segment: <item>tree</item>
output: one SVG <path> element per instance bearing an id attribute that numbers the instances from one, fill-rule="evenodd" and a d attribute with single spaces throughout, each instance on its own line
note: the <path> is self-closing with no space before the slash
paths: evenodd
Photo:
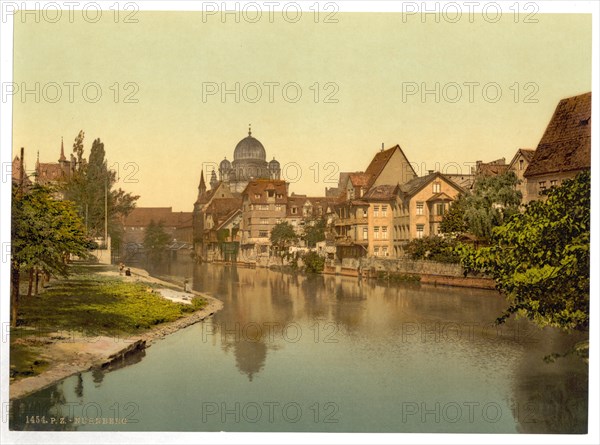
<path id="1" fill-rule="evenodd" d="M 156 223 L 152 219 L 146 229 L 143 243 L 147 258 L 152 261 L 159 261 L 171 240 L 171 237 L 165 232 L 163 222 L 161 221 Z"/>
<path id="2" fill-rule="evenodd" d="M 55 200 L 53 197 L 54 189 L 35 184 L 26 192 L 18 185 L 13 185 L 12 198 L 12 223 L 11 230 L 12 240 L 11 271 L 12 297 L 12 324 L 16 325 L 19 291 L 20 274 L 21 270 L 30 270 L 34 268 L 48 274 L 66 276 L 68 272 L 67 260 L 70 255 L 85 256 L 89 242 L 82 222 L 72 202 Z"/>
<path id="3" fill-rule="evenodd" d="M 457 241 L 453 239 L 449 239 L 433 235 L 435 236 L 428 236 L 411 240 L 406 246 L 406 250 L 411 259 L 416 260 L 427 260 L 448 263 L 457 263 L 461 260 L 455 250 Z"/>
<path id="4" fill-rule="evenodd" d="M 324 269 L 325 259 L 313 251 L 305 253 L 302 258 L 305 265 L 305 271 L 309 273 L 321 273 Z"/>
<path id="5" fill-rule="evenodd" d="M 522 314 L 540 326 L 553 326 L 568 331 L 587 331 L 589 323 L 590 226 L 590 172 L 583 172 L 573 179 L 564 182 L 562 186 L 547 191 L 547 199 L 535 201 L 529 204 L 523 213 L 517 213 L 508 221 L 493 230 L 491 246 L 477 250 L 469 247 L 462 247 L 462 262 L 467 269 L 484 271 L 495 279 L 497 288 L 506 295 L 510 307 L 497 319 L 498 323 L 502 323 L 513 314 Z"/>
<path id="6" fill-rule="evenodd" d="M 474 182 L 473 192 L 461 196 L 452 205 L 442 221 L 441 227 L 442 233 L 460 233 L 467 232 L 485 239 L 490 239 L 494 227 L 498 226 L 518 212 L 522 197 L 520 192 L 515 187 L 519 182 L 514 172 L 508 172 L 501 175 L 479 178 Z"/>
<path id="7" fill-rule="evenodd" d="M 292 244 L 298 240 L 298 236 L 295 231 L 293 227 L 286 220 L 274 226 L 270 234 L 270 240 L 272 245 L 275 249 L 281 253 L 284 253 Z"/>
<path id="8" fill-rule="evenodd" d="M 442 221 L 440 224 L 440 229 L 443 234 L 459 234 L 468 232 L 469 228 L 464 218 L 467 202 L 467 198 L 465 194 L 460 194 L 455 201 L 452 202 L 447 212 L 444 213 Z"/>
<path id="9" fill-rule="evenodd" d="M 303 237 L 306 242 L 308 247 L 315 247 L 317 242 L 325 241 L 325 234 L 326 222 L 324 218 L 318 218 L 318 219 L 306 221 L 304 237 Z"/>
<path id="10" fill-rule="evenodd" d="M 84 134 L 82 130 L 75 140 L 74 151 L 77 155 L 77 162 L 78 168 L 72 173 L 71 177 L 64 186 L 65 198 L 76 203 L 80 214 L 84 221 L 89 234 L 93 237 L 103 237 L 105 228 L 105 217 L 108 221 L 108 232 L 112 239 L 114 248 L 118 248 L 122 234 L 121 219 L 126 216 L 132 211 L 139 196 L 127 193 L 121 189 L 113 189 L 117 181 L 116 172 L 109 170 L 106 163 L 104 145 L 99 138 L 93 141 L 88 161 L 84 157 L 83 142 Z"/>

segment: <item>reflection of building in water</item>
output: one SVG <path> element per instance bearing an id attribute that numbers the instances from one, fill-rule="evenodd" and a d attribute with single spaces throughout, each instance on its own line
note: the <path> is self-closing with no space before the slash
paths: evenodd
<path id="1" fill-rule="evenodd" d="M 243 338 L 234 344 L 234 354 L 236 358 L 236 365 L 240 372 L 245 373 L 248 377 L 249 381 L 253 381 L 253 376 L 259 372 L 264 368 L 267 354 L 267 347 L 265 343 L 260 340 L 254 341 Z"/>

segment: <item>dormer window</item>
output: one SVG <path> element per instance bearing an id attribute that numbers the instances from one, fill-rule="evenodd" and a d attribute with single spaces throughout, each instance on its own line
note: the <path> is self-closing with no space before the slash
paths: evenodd
<path id="1" fill-rule="evenodd" d="M 275 192 L 273 190 L 269 190 L 267 191 L 268 195 L 269 198 L 273 198 L 275 196 Z"/>
<path id="2" fill-rule="evenodd" d="M 260 193 L 255 193 L 254 197 L 257 199 L 260 199 L 261 195 Z"/>

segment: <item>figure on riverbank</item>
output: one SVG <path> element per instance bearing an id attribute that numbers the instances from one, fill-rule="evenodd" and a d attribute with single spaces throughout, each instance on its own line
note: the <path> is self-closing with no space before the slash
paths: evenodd
<path id="1" fill-rule="evenodd" d="M 129 267 L 125 270 L 125 275 L 127 276 L 131 276 L 131 271 Z"/>

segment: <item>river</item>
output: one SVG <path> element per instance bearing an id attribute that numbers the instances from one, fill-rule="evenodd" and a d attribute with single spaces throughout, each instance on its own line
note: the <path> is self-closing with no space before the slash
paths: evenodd
<path id="1" fill-rule="evenodd" d="M 154 275 L 192 279 L 193 288 L 223 300 L 224 308 L 210 319 L 166 337 L 133 359 L 136 363 L 111 372 L 88 372 L 67 379 L 12 404 L 10 427 L 17 430 L 220 431 L 408 432 L 481 433 L 583 433 L 587 430 L 588 366 L 573 357 L 546 364 L 542 357 L 564 349 L 581 339 L 550 328 L 540 329 L 525 319 L 511 320 L 499 328 L 492 323 L 507 305 L 502 297 L 491 291 L 412 284 L 388 285 L 349 277 L 296 275 L 266 270 L 202 264 L 177 263 L 155 268 Z M 40 424 L 26 414 L 43 414 L 57 423 Z"/>

